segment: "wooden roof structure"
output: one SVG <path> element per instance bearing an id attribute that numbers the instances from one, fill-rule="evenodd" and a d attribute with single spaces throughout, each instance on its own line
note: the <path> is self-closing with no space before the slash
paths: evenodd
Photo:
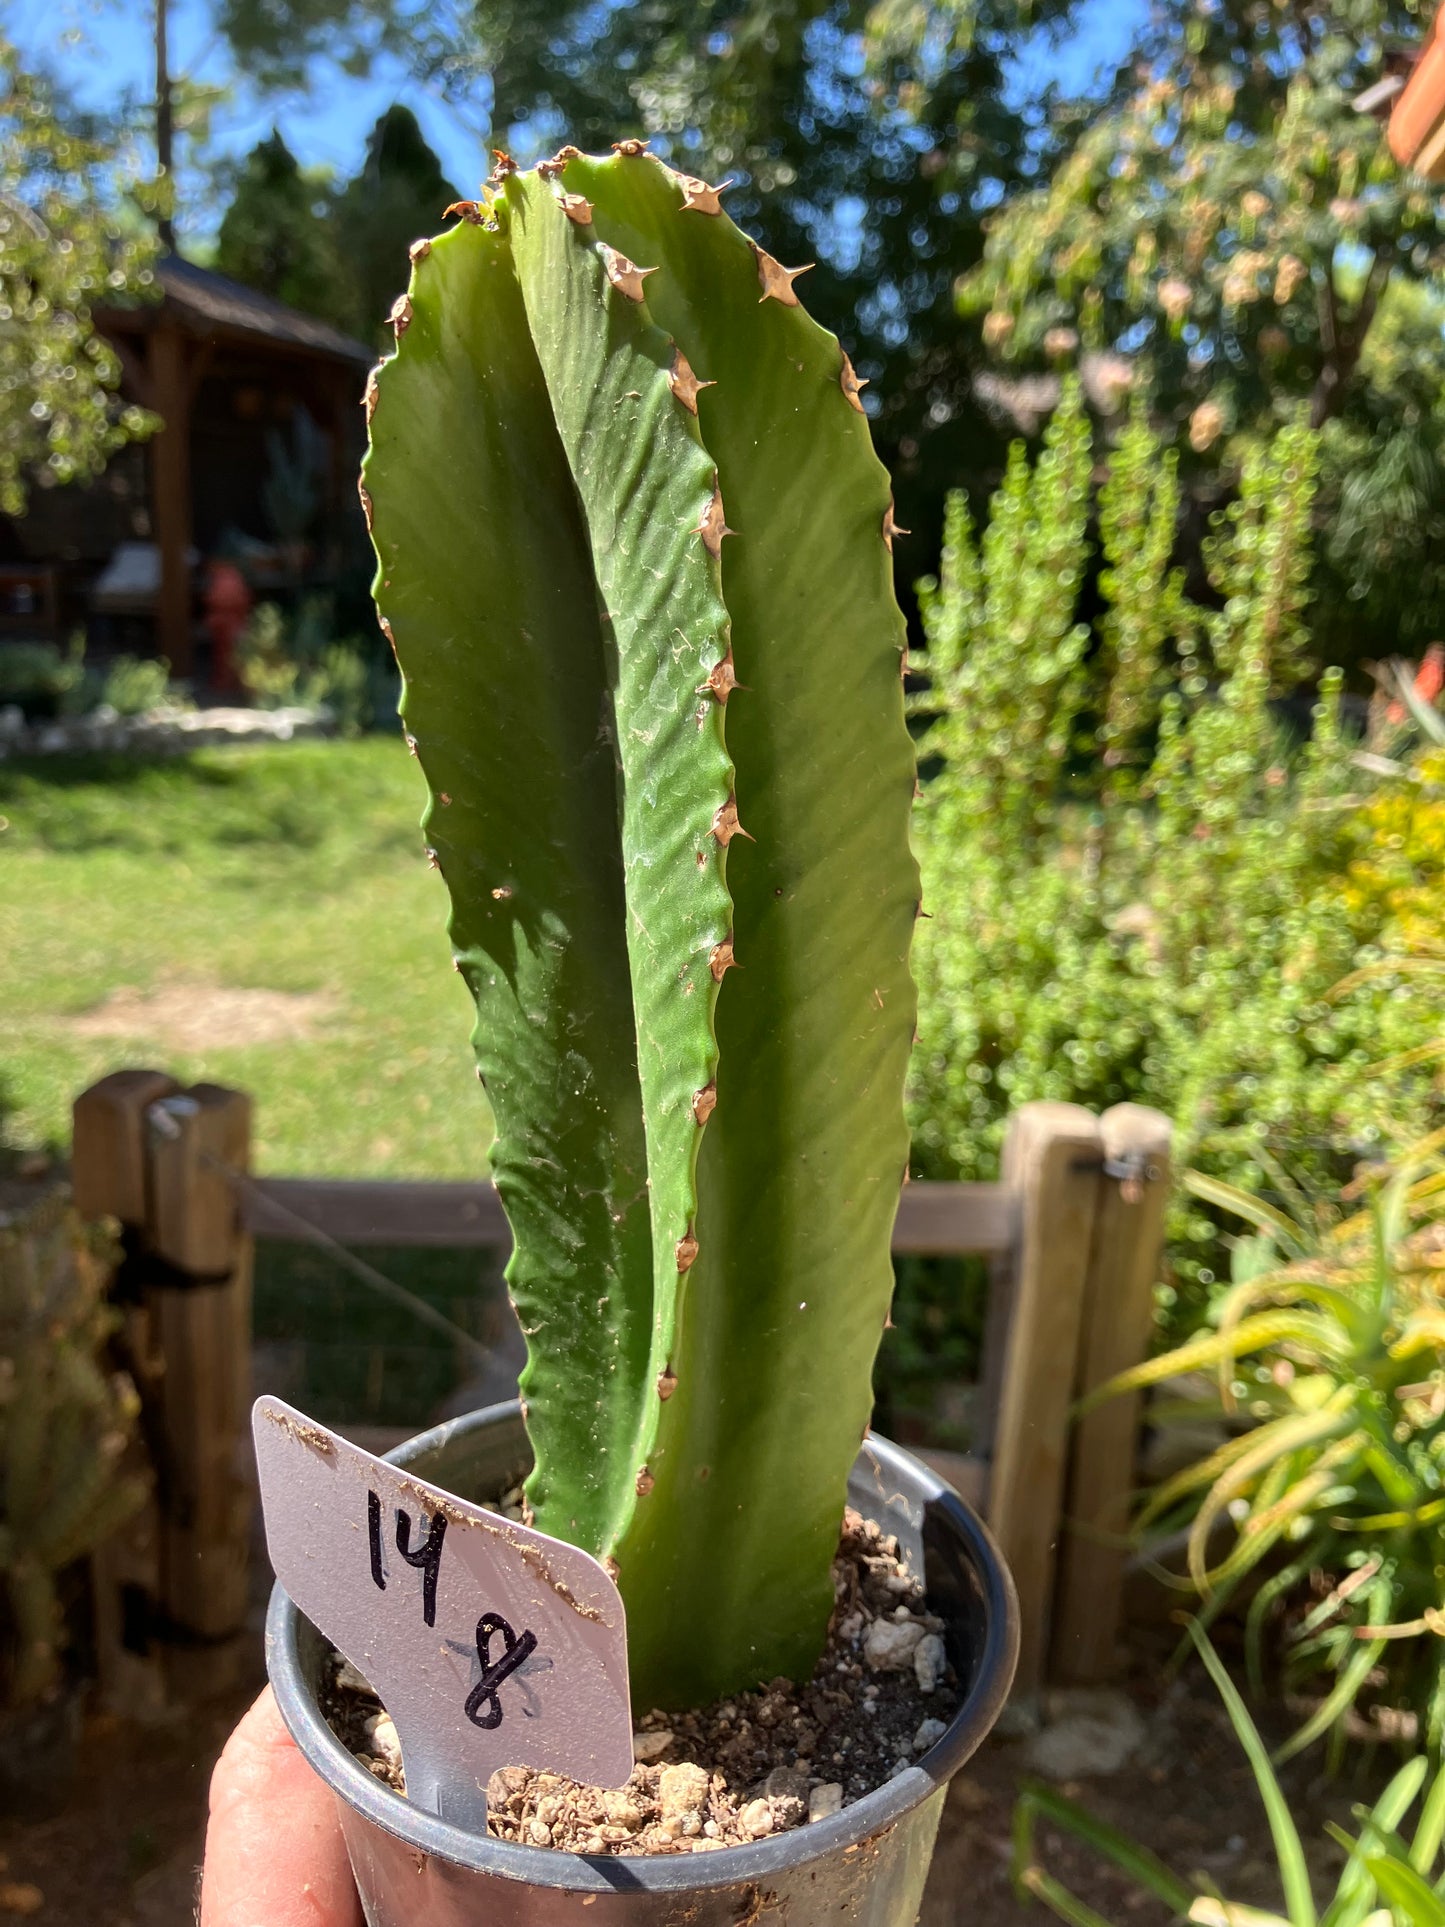
<path id="1" fill-rule="evenodd" d="M 164 425 L 150 443 L 151 505 L 160 565 L 160 591 L 156 614 L 157 646 L 180 678 L 192 672 L 192 586 L 187 556 L 192 544 L 192 411 L 199 388 L 208 378 L 229 379 L 232 369 L 265 367 L 305 393 L 306 405 L 331 431 L 333 495 L 349 487 L 365 371 L 376 358 L 376 351 L 327 323 L 171 253 L 156 264 L 160 299 L 99 310 L 95 322 L 120 356 L 126 393 L 159 416 Z"/>

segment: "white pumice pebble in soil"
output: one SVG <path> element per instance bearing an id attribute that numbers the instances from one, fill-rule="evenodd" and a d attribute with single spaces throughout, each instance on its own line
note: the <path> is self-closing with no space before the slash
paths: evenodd
<path id="1" fill-rule="evenodd" d="M 878 1619 L 870 1626 L 863 1642 L 863 1655 L 866 1663 L 876 1671 L 902 1670 L 911 1663 L 915 1649 L 924 1635 L 922 1624 L 906 1616 L 906 1608 L 904 1619 Z"/>
<path id="2" fill-rule="evenodd" d="M 401 1764 L 401 1750 L 396 1728 L 392 1719 L 387 1713 L 381 1712 L 368 1721 L 365 1730 L 376 1754 L 389 1768 L 399 1768 Z"/>
<path id="3" fill-rule="evenodd" d="M 946 1654 L 942 1638 L 937 1633 L 928 1633 L 919 1641 L 913 1656 L 914 1671 L 920 1690 L 925 1693 L 932 1693 L 943 1678 L 946 1670 Z"/>
<path id="4" fill-rule="evenodd" d="M 916 1752 L 925 1752 L 939 1740 L 947 1730 L 946 1723 L 933 1717 L 922 1721 L 913 1738 L 913 1747 Z"/>
<path id="5" fill-rule="evenodd" d="M 640 1763 L 649 1763 L 661 1757 L 672 1743 L 673 1735 L 667 1728 L 652 1732 L 634 1732 L 633 1737 L 634 1758 Z"/>
<path id="6" fill-rule="evenodd" d="M 758 1798 L 748 1803 L 742 1810 L 739 1817 L 743 1829 L 754 1838 L 763 1838 L 774 1831 L 774 1821 L 767 1799 Z"/>
<path id="7" fill-rule="evenodd" d="M 810 1793 L 808 1807 L 808 1819 L 811 1824 L 826 1819 L 843 1809 L 844 1791 L 842 1783 L 832 1782 L 816 1786 Z"/>

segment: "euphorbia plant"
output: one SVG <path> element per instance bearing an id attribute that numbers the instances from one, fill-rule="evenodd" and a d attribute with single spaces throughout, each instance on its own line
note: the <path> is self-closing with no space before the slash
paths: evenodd
<path id="1" fill-rule="evenodd" d="M 477 1002 L 476 1050 L 497 1125 L 491 1168 L 515 1235 L 508 1280 L 529 1345 L 523 1390 L 536 1464 L 526 1489 L 536 1524 L 610 1561 L 625 1597 L 637 1705 L 694 1705 L 777 1674 L 806 1678 L 822 1645 L 847 1474 L 869 1417 L 871 1367 L 891 1295 L 890 1233 L 908 1150 L 901 1094 L 915 1015 L 907 958 L 919 890 L 907 836 L 915 767 L 901 702 L 904 626 L 891 589 L 892 503 L 846 355 L 799 305 L 796 275 L 747 240 L 709 187 L 625 142 L 605 160 L 568 150 L 527 174 L 506 163 L 454 230 L 414 248 L 412 284 L 393 314 L 399 345 L 371 389 L 363 495 L 379 560 L 376 598 L 404 674 L 403 717 L 431 793 L 425 831 L 451 896 L 454 957 Z"/>

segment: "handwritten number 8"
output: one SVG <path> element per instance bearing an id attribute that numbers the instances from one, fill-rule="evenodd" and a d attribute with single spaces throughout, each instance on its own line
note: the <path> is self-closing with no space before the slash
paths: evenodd
<path id="1" fill-rule="evenodd" d="M 497 1690 L 504 1680 L 519 1668 L 537 1647 L 536 1635 L 527 1629 L 518 1637 L 506 1620 L 496 1613 L 487 1612 L 478 1620 L 475 1637 L 477 1656 L 482 1669 L 481 1676 L 465 1702 L 464 1711 L 468 1720 L 481 1729 L 493 1730 L 502 1724 L 503 1712 Z M 491 1659 L 491 1643 L 497 1633 L 503 1638 L 503 1652 L 494 1664 Z"/>

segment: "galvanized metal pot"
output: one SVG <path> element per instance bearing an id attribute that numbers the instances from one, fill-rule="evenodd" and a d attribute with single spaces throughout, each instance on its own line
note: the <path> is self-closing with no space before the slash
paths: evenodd
<path id="1" fill-rule="evenodd" d="M 752 1927 L 770 1913 L 796 1927 L 836 1920 L 852 1927 L 910 1927 L 917 1915 L 949 1779 L 978 1748 L 1004 1705 L 1018 1646 L 1017 1604 L 1009 1575 L 989 1535 L 970 1509 L 928 1469 L 894 1445 L 869 1436 L 849 1478 L 849 1502 L 896 1537 L 926 1579 L 930 1608 L 946 1621 L 945 1643 L 964 1690 L 964 1703 L 940 1740 L 914 1766 L 831 1818 L 745 1846 L 679 1856 L 586 1857 L 477 1837 L 411 1805 L 365 1771 L 332 1734 L 317 1705 L 326 1644 L 277 1586 L 266 1626 L 268 1670 L 284 1720 L 303 1754 L 334 1792 L 368 1927 Z M 519 1408 L 514 1402 L 478 1412 L 416 1437 L 389 1456 L 464 1497 L 492 1496 L 518 1481 L 531 1461 Z"/>

